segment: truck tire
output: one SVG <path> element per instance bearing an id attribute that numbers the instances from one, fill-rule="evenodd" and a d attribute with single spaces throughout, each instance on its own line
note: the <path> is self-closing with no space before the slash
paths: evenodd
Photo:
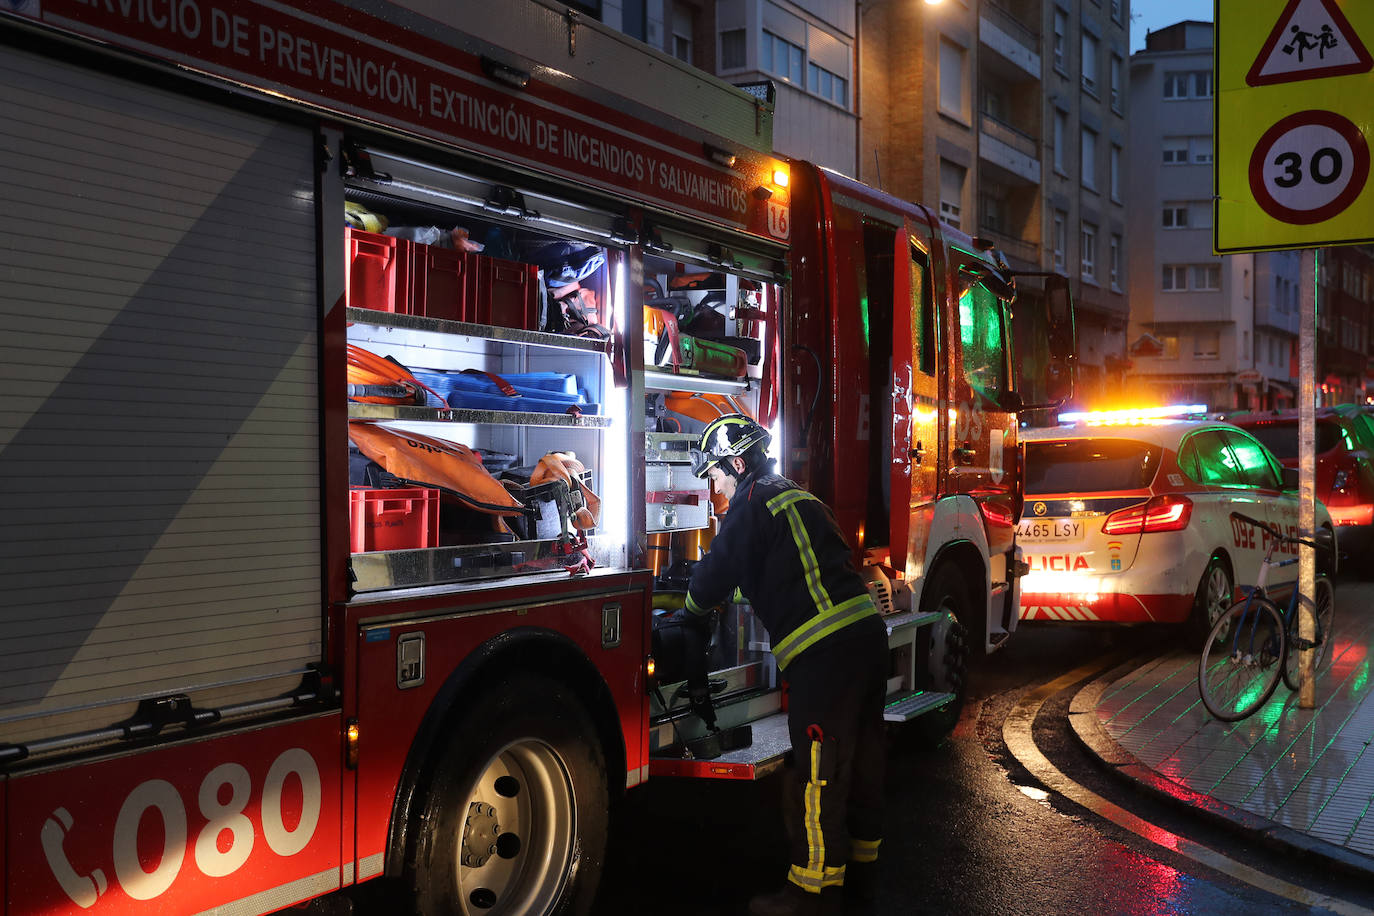
<path id="1" fill-rule="evenodd" d="M 605 856 L 609 800 L 604 757 L 588 714 L 567 686 L 543 676 L 521 673 L 500 680 L 460 717 L 429 783 L 407 873 L 416 908 L 420 915 L 580 916 L 590 913 Z"/>
<path id="2" fill-rule="evenodd" d="M 905 730 L 914 746 L 929 749 L 937 747 L 948 737 L 958 720 L 967 692 L 970 645 L 968 630 L 962 622 L 972 610 L 964 581 L 954 566 L 946 564 L 938 570 L 926 586 L 922 604 L 925 610 L 943 612 L 943 620 L 932 625 L 932 647 L 924 681 L 916 686 L 926 690 L 954 693 L 955 699 L 941 710 L 926 713 L 908 723 Z"/>

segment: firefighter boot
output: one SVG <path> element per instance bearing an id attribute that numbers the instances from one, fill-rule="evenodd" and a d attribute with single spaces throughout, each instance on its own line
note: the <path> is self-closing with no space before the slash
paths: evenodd
<path id="1" fill-rule="evenodd" d="M 847 864 L 845 882 L 843 886 L 844 910 L 845 914 L 865 914 L 875 912 L 878 885 L 877 862 L 861 862 L 851 861 Z"/>
<path id="2" fill-rule="evenodd" d="M 808 892 L 788 880 L 779 891 L 755 896 L 750 900 L 748 910 L 749 916 L 842 916 L 842 887 L 827 888 L 818 893 Z"/>

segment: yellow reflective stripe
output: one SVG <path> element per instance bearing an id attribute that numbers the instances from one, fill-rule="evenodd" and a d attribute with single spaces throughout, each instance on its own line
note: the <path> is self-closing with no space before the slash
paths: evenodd
<path id="1" fill-rule="evenodd" d="M 685 606 L 688 611 L 699 616 L 704 616 L 710 613 L 710 609 L 701 607 L 694 599 L 689 591 L 685 602 Z"/>
<path id="2" fill-rule="evenodd" d="M 844 627 L 870 616 L 877 615 L 878 611 L 868 594 L 864 593 L 819 613 L 790 633 L 772 648 L 779 668 L 786 668 L 798 654 L 821 639 Z"/>
<path id="3" fill-rule="evenodd" d="M 817 498 L 803 490 L 793 489 L 788 490 L 768 501 L 767 505 L 773 515 L 786 513 L 787 520 L 797 548 L 808 590 L 817 608 L 822 611 L 830 607 L 831 603 L 821 584 L 819 565 L 796 503 Z"/>
<path id="4" fill-rule="evenodd" d="M 822 742 L 812 740 L 811 745 L 809 780 L 805 788 L 804 803 L 804 818 L 808 847 L 808 858 L 807 873 L 823 877 L 825 853 L 824 838 L 820 824 L 821 788 L 825 783 L 820 778 L 821 756 Z"/>
<path id="5" fill-rule="evenodd" d="M 843 885 L 846 873 L 846 866 L 825 867 L 818 870 L 795 865 L 790 866 L 788 880 L 805 891 L 811 893 L 820 893 L 825 887 L 839 887 Z"/>
<path id="6" fill-rule="evenodd" d="M 862 863 L 868 863 L 877 861 L 881 840 L 868 840 L 852 839 L 850 861 Z"/>

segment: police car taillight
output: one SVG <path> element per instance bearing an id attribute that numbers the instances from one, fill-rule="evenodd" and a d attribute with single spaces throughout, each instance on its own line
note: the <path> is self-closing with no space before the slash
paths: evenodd
<path id="1" fill-rule="evenodd" d="M 1178 495 L 1155 496 L 1143 505 L 1121 510 L 1108 516 L 1103 525 L 1102 531 L 1106 534 L 1123 535 L 1184 530 L 1190 521 L 1193 504 L 1187 497 Z"/>

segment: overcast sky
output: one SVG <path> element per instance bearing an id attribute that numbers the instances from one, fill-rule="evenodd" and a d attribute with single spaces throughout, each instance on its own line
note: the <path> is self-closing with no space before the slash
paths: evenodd
<path id="1" fill-rule="evenodd" d="M 1183 20 L 1212 21 L 1214 12 L 1212 0 L 1133 0 L 1130 4 L 1131 25 L 1130 32 L 1130 53 L 1144 49 L 1146 32 L 1156 30 Z"/>

